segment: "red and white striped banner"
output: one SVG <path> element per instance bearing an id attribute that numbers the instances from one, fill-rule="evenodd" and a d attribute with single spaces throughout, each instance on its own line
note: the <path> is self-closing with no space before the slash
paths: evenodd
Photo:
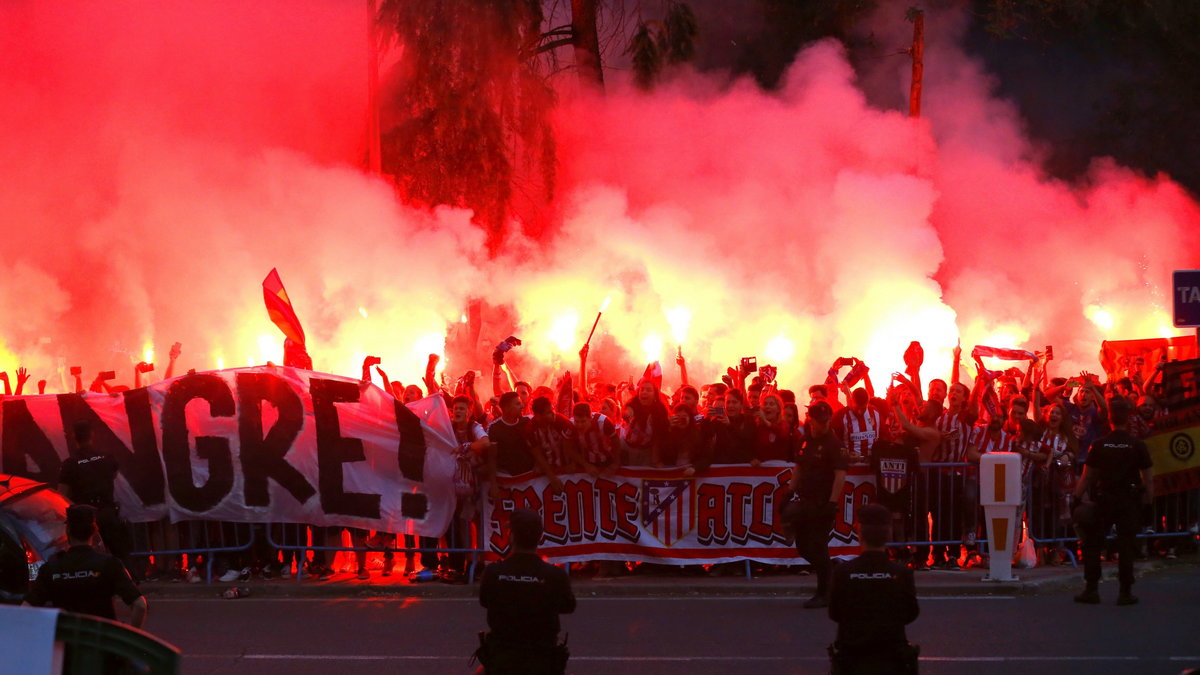
<path id="1" fill-rule="evenodd" d="M 792 467 L 781 462 L 769 462 L 757 467 L 742 465 L 715 466 L 698 476 L 687 477 L 682 469 L 625 468 L 610 476 L 562 475 L 563 490 L 556 492 L 544 476 L 501 477 L 498 499 L 484 504 L 484 542 L 491 557 L 502 557 L 510 551 L 505 523 L 515 508 L 530 508 L 542 514 L 545 537 L 539 552 L 552 562 L 599 560 L 635 561 L 671 564 L 707 564 L 751 559 L 777 565 L 803 562 L 780 528 L 777 504 L 787 499 Z M 858 506 L 875 500 L 874 479 L 865 466 L 851 466 L 843 491 L 843 501 L 829 538 L 831 556 L 855 556 L 860 550 L 852 522 Z"/>

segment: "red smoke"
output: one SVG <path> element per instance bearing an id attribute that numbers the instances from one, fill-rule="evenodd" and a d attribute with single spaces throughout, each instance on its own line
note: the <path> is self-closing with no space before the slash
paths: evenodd
<path id="1" fill-rule="evenodd" d="M 431 215 L 395 203 L 387 183 L 364 174 L 367 16 L 361 2 L 308 0 L 284 2 L 101 3 L 7 3 L 0 8 L 0 215 L 8 263 L 0 293 L 0 369 L 24 364 L 59 390 L 58 364 L 125 370 L 154 345 L 161 365 L 170 342 L 185 343 L 180 369 L 232 366 L 279 358 L 281 338 L 262 309 L 259 281 L 277 266 L 308 333 L 317 369 L 354 375 L 366 353 L 378 353 L 392 376 L 411 383 L 475 296 L 511 308 L 523 345 L 512 359 L 528 380 L 577 364 L 575 354 L 605 297 L 613 298 L 591 351 L 615 377 L 636 374 L 649 355 L 668 361 L 680 342 L 700 381 L 743 355 L 778 364 L 785 386 L 815 382 L 835 356 L 860 355 L 883 374 L 899 367 L 902 348 L 915 338 L 925 343 L 929 371 L 940 376 L 954 341 L 1035 348 L 1053 343 L 1062 368 L 1095 368 L 1099 340 L 1109 337 L 1154 337 L 1170 330 L 1168 276 L 1173 268 L 1196 267 L 1200 209 L 1167 177 L 1145 178 L 1100 159 L 1086 181 L 1075 186 L 1046 178 L 1013 108 L 991 96 L 987 77 L 953 41 L 959 18 L 930 16 L 930 35 L 952 38 L 928 45 L 923 121 L 869 107 L 860 86 L 907 88 L 899 59 L 863 75 L 861 85 L 837 45 L 820 43 L 801 54 L 777 94 L 688 74 L 650 94 L 638 93 L 612 73 L 603 99 L 566 92 L 557 115 L 565 221 L 553 240 L 534 243 L 516 239 L 490 262 L 469 214 L 445 208 Z M 485 326 L 478 363 L 450 363 L 450 373 L 481 366 L 510 325 Z M 904 25 L 878 25 L 902 45 Z"/>

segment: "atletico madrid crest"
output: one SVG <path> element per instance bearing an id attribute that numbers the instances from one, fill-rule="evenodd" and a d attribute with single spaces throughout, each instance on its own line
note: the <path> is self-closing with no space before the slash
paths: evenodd
<path id="1" fill-rule="evenodd" d="M 641 508 L 643 532 L 651 535 L 669 548 L 692 531 L 694 526 L 695 512 L 695 490 L 693 480 L 687 479 L 662 480 L 656 479 L 643 479 L 641 485 Z"/>

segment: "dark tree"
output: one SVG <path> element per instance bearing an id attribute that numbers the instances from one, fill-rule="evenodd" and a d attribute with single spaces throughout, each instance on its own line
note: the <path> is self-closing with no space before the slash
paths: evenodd
<path id="1" fill-rule="evenodd" d="M 393 121 L 382 133 L 383 171 L 393 176 L 406 201 L 431 207 L 441 205 L 473 209 L 475 222 L 487 230 L 492 252 L 503 242 L 505 226 L 516 216 L 528 227 L 536 227 L 540 215 L 553 196 L 555 179 L 554 140 L 548 119 L 554 96 L 545 81 L 535 70 L 533 56 L 541 36 L 542 13 L 539 0 L 384 0 L 380 9 L 379 23 L 393 31 L 398 48 L 402 50 L 390 98 L 382 103 Z"/>
<path id="2" fill-rule="evenodd" d="M 1059 176 L 1070 178 L 1085 170 L 1094 156 L 1112 155 L 1121 163 L 1153 174 L 1163 170 L 1194 192 L 1200 192 L 1200 169 L 1192 159 L 1200 150 L 1200 126 L 1194 122 L 1200 105 L 1200 71 L 1194 67 L 1200 57 L 1200 3 L 1188 0 L 976 0 L 974 7 L 983 31 L 993 39 L 974 41 L 992 71 L 1000 75 L 1001 93 L 1017 100 L 1034 134 L 1049 143 L 1049 168 Z"/>

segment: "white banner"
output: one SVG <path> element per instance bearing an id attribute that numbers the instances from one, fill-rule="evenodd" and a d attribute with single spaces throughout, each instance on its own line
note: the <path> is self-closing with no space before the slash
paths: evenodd
<path id="1" fill-rule="evenodd" d="M 674 564 L 709 564 L 749 559 L 777 565 L 804 562 L 786 538 L 779 524 L 777 504 L 787 498 L 792 468 L 781 462 L 767 462 L 756 468 L 746 465 L 718 465 L 695 477 L 686 477 L 682 469 L 623 469 L 610 476 L 592 477 L 586 474 L 562 475 L 563 491 L 556 492 L 545 477 L 529 475 L 499 479 L 499 498 L 484 505 L 485 548 L 493 558 L 506 556 L 510 550 L 505 523 L 515 508 L 530 508 L 542 514 L 545 536 L 539 552 L 552 562 L 599 560 L 635 561 Z M 853 465 L 847 475 L 841 506 L 829 538 L 830 556 L 853 556 L 861 550 L 852 523 L 859 506 L 875 501 L 875 482 L 865 466 Z"/>
<path id="2" fill-rule="evenodd" d="M 259 367 L 195 373 L 116 394 L 96 393 L 11 397 L 0 405 L 2 471 L 57 485 L 60 463 L 76 444 L 70 431 L 77 420 L 91 422 L 94 448 L 114 456 L 120 469 L 115 492 L 124 517 L 135 522 L 169 517 L 174 521 L 195 519 L 246 522 L 291 522 L 439 536 L 448 528 L 455 506 L 453 483 L 455 441 L 444 399 L 435 395 L 405 406 L 379 388 L 354 379 L 283 367 Z"/>

